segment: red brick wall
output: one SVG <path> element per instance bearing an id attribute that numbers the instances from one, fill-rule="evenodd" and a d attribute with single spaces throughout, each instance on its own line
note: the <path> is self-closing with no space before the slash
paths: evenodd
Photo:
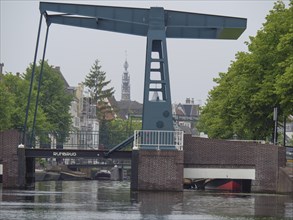
<path id="1" fill-rule="evenodd" d="M 184 135 L 184 167 L 208 167 L 247 168 L 256 168 L 256 179 L 252 181 L 252 191 L 256 192 L 265 191 L 276 191 L 277 187 L 277 180 L 279 167 L 284 167 L 286 163 L 285 158 L 285 152 L 284 147 L 279 147 L 274 145 L 253 143 L 249 142 L 219 140 L 193 137 L 190 135 Z"/>
<path id="2" fill-rule="evenodd" d="M 132 181 L 136 181 L 138 182 L 131 185 L 136 187 L 137 190 L 151 190 L 174 191 L 182 191 L 183 189 L 182 180 L 183 182 L 183 151 L 173 151 L 164 150 L 160 151 L 154 150 L 140 150 L 136 155 L 138 159 L 136 160 L 138 164 L 137 180 L 134 175 Z"/>
<path id="3" fill-rule="evenodd" d="M 18 131 L 14 130 L 8 130 L 10 131 L 0 132 L 0 161 L 2 161 L 3 167 L 3 188 L 17 188 L 18 186 L 18 161 L 17 148 L 19 144 L 20 137 L 20 133 Z"/>

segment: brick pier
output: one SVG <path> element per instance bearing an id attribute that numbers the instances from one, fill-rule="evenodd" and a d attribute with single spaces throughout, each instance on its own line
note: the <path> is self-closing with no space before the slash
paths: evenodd
<path id="1" fill-rule="evenodd" d="M 150 190 L 157 191 L 155 190 L 166 191 L 183 191 L 183 151 L 171 150 L 134 150 L 132 156 L 132 175 L 131 190 Z"/>
<path id="2" fill-rule="evenodd" d="M 19 160 L 17 152 L 17 148 L 19 144 L 19 140 L 20 138 L 19 134 L 20 133 L 15 130 L 12 130 L 4 132 L 0 132 L 0 160 L 3 166 L 3 188 L 16 188 L 20 187 L 19 180 Z"/>

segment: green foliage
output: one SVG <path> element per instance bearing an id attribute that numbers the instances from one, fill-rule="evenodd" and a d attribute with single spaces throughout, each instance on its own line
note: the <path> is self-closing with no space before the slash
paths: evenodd
<path id="1" fill-rule="evenodd" d="M 71 104 L 72 96 L 67 93 L 65 88 L 63 79 L 59 71 L 50 66 L 46 60 L 44 64 L 42 81 L 40 89 L 39 103 L 36 118 L 36 122 L 35 133 L 41 142 L 45 141 L 45 142 L 49 143 L 48 132 L 52 134 L 57 134 L 60 130 L 64 135 L 55 135 L 57 142 L 64 142 L 71 127 L 71 117 L 69 110 Z M 1 96 L 0 109 L 1 114 L 0 121 L 0 130 L 17 129 L 23 128 L 25 118 L 32 68 L 31 64 L 23 75 L 13 75 L 11 72 L 1 76 L 0 87 Z M 30 105 L 27 126 L 27 131 L 32 129 L 37 92 L 40 69 L 40 63 L 36 68 Z M 42 133 L 46 130 L 46 134 Z"/>
<path id="2" fill-rule="evenodd" d="M 130 119 L 126 120 L 121 119 L 117 118 L 117 119 L 111 121 L 108 126 L 109 130 L 108 141 L 108 146 L 114 147 L 116 145 L 127 139 L 129 137 L 134 134 L 134 130 L 141 130 L 141 128 L 142 124 L 140 120 L 139 121 Z"/>
<path id="3" fill-rule="evenodd" d="M 206 106 L 203 108 L 198 126 L 198 128 L 206 133 L 212 138 L 232 138 L 235 134 L 241 139 L 268 139 L 271 135 L 273 128 L 273 107 L 279 107 L 279 114 L 287 116 L 293 113 L 293 9 L 291 0 L 290 7 L 286 9 L 284 4 L 280 0 L 275 4 L 274 8 L 267 17 L 262 29 L 260 29 L 255 37 L 250 37 L 251 42 L 248 44 L 249 53 L 240 52 L 236 55 L 236 59 L 229 68 L 227 73 L 220 73 L 218 78 L 214 80 L 218 85 L 210 91 Z"/>
<path id="4" fill-rule="evenodd" d="M 105 120 L 101 120 L 99 126 L 100 124 L 99 137 L 99 141 L 100 145 L 106 148 L 109 148 L 110 144 L 109 137 L 109 122 Z"/>
<path id="5" fill-rule="evenodd" d="M 0 130 L 17 129 L 22 129 L 25 117 L 25 116 L 29 86 L 29 81 L 24 80 L 22 76 L 13 75 L 12 73 L 8 73 L 3 76 L 0 82 L 1 98 L 0 107 L 1 109 Z M 37 129 L 44 129 L 48 128 L 48 124 L 46 121 L 46 117 L 41 108 L 37 115 Z M 34 105 L 31 105 L 30 107 L 28 124 L 32 125 Z M 33 95 L 32 102 L 33 104 L 35 101 L 35 91 L 33 91 Z"/>
<path id="6" fill-rule="evenodd" d="M 46 160 L 47 159 L 41 158 L 37 158 L 35 159 L 36 161 L 36 166 L 37 166 L 42 169 L 46 168 L 46 167 L 48 163 Z"/>
<path id="7" fill-rule="evenodd" d="M 12 115 L 11 115 L 13 107 L 15 97 L 8 91 L 8 88 L 4 85 L 3 78 L 0 82 L 0 123 L 0 131 L 6 130 L 12 127 L 11 123 L 11 119 Z"/>
<path id="8" fill-rule="evenodd" d="M 105 120 L 107 116 L 107 114 L 112 114 L 113 110 L 112 110 L 111 106 L 108 105 L 108 99 L 112 97 L 114 93 L 114 87 L 108 88 L 107 87 L 111 81 L 110 80 L 106 81 L 106 72 L 102 71 L 102 68 L 100 64 L 99 66 L 99 60 L 97 59 L 92 66 L 90 72 L 86 77 L 84 82 L 83 84 L 90 89 L 91 93 L 91 95 L 95 103 L 97 103 L 97 118 L 100 120 Z"/>
<path id="9" fill-rule="evenodd" d="M 54 68 L 49 65 L 47 61 L 44 61 L 42 80 L 40 89 L 39 104 L 38 111 L 44 112 L 48 126 L 46 126 L 46 131 L 50 130 L 51 132 L 56 134 L 61 132 L 65 135 L 60 136 L 56 135 L 58 142 L 63 142 L 66 138 L 68 133 L 71 129 L 72 118 L 69 111 L 71 103 L 73 96 L 66 91 L 67 89 L 62 76 L 59 70 Z M 37 81 L 39 80 L 40 73 L 41 63 L 36 66 L 35 75 L 34 90 L 36 94 L 38 85 Z M 24 79 L 28 81 L 30 80 L 32 71 L 32 64 L 26 71 L 24 75 Z"/>
<path id="10" fill-rule="evenodd" d="M 102 71 L 102 67 L 99 64 L 99 60 L 97 59 L 92 66 L 90 72 L 86 77 L 83 84 L 90 89 L 92 100 L 93 98 L 93 103 L 96 103 L 96 115 L 100 123 L 100 138 L 99 143 L 107 147 L 109 144 L 109 120 L 112 120 L 112 116 L 114 112 L 113 108 L 108 104 L 109 99 L 113 96 L 114 92 L 114 87 L 107 88 L 107 87 L 111 81 L 106 79 L 106 72 Z"/>

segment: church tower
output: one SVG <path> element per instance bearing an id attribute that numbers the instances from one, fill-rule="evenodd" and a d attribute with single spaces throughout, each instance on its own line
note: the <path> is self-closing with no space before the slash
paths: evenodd
<path id="1" fill-rule="evenodd" d="M 130 77 L 128 72 L 128 68 L 129 66 L 127 61 L 127 57 L 124 63 L 124 71 L 122 76 L 121 97 L 121 101 L 130 101 Z"/>

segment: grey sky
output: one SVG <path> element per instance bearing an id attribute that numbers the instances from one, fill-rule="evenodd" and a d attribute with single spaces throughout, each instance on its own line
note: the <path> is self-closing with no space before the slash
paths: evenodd
<path id="1" fill-rule="evenodd" d="M 59 2 L 131 7 L 147 8 L 157 6 L 172 10 L 248 18 L 247 28 L 238 40 L 213 40 L 185 39 L 167 39 L 168 55 L 171 88 L 172 102 L 181 103 L 188 97 L 200 100 L 203 105 L 209 92 L 215 85 L 213 78 L 217 77 L 219 72 L 226 72 L 237 51 L 246 51 L 248 47 L 243 43 L 253 36 L 265 21 L 265 17 L 273 7 L 275 1 L 268 0 L 226 1 L 219 0 L 211 1 L 207 0 L 203 1 L 101 1 L 94 0 L 90 1 L 56 1 L 46 0 L 52 2 Z M 126 49 L 131 81 L 131 99 L 142 102 L 143 94 L 146 38 L 142 37 L 88 29 L 52 24 L 50 28 L 46 57 L 51 65 L 60 66 L 63 74 L 70 85 L 74 86 L 83 81 L 95 59 L 99 59 L 103 69 L 107 74 L 107 78 L 115 89 L 115 96 L 118 101 L 121 97 L 121 82 Z M 39 1 L 28 1 L 0 0 L 1 14 L 0 62 L 4 64 L 4 72 L 24 72 L 29 63 L 33 62 L 39 20 L 40 16 L 39 9 Z M 41 41 L 37 60 L 41 60 L 46 27 L 43 21 Z"/>

